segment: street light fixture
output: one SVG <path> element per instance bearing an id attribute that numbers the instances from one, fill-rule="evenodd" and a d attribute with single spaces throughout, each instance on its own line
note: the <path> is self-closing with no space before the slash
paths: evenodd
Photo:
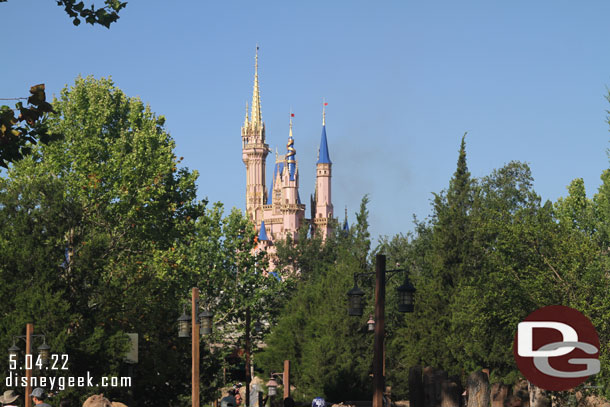
<path id="1" fill-rule="evenodd" d="M 15 343 L 14 339 L 13 341 L 13 345 L 8 349 L 9 356 L 9 360 L 17 360 L 19 355 L 20 349 Z"/>
<path id="2" fill-rule="evenodd" d="M 347 292 L 349 303 L 349 316 L 361 316 L 363 312 L 364 305 L 362 303 L 362 297 L 364 296 L 364 292 L 357 286 L 356 275 L 354 277 L 354 287 Z"/>
<path id="3" fill-rule="evenodd" d="M 271 376 L 269 381 L 266 384 L 268 391 L 268 396 L 275 396 L 277 393 L 277 388 L 278 384 L 274 377 L 272 376 Z"/>
<path id="4" fill-rule="evenodd" d="M 31 334 L 30 338 L 43 338 L 43 343 L 37 348 L 40 359 L 43 365 L 47 364 L 51 358 L 50 353 L 50 346 L 46 343 L 46 339 L 45 335 L 35 335 Z M 22 339 L 27 341 L 27 336 L 23 335 L 19 335 L 17 336 L 13 336 L 13 345 L 8 349 L 9 359 L 15 361 L 19 359 L 19 355 L 21 350 L 16 344 L 16 339 Z"/>
<path id="5" fill-rule="evenodd" d="M 398 306 L 398 311 L 403 313 L 408 312 L 410 313 L 414 311 L 414 294 L 416 290 L 414 286 L 411 283 L 408 278 L 408 274 L 406 274 L 405 280 L 403 284 L 397 288 L 399 305 Z"/>
<path id="6" fill-rule="evenodd" d="M 213 319 L 214 314 L 208 309 L 207 309 L 202 312 L 199 315 L 200 320 L 201 324 L 200 334 L 204 336 L 208 335 L 212 333 Z"/>
<path id="7" fill-rule="evenodd" d="M 275 378 L 280 379 L 284 389 L 283 396 L 284 399 L 290 397 L 290 360 L 284 360 L 284 372 L 270 372 L 270 378 L 266 385 L 268 392 L 268 396 L 272 397 L 277 395 L 278 382 Z"/>
<path id="8" fill-rule="evenodd" d="M 50 357 L 50 346 L 46 343 L 46 339 L 43 335 L 43 344 L 42 344 L 37 348 L 43 365 L 45 365 L 49 363 Z"/>
<path id="9" fill-rule="evenodd" d="M 367 328 L 368 332 L 373 332 L 375 329 L 375 321 L 373 318 L 373 314 L 369 315 L 369 319 L 367 322 Z"/>
<path id="10" fill-rule="evenodd" d="M 178 323 L 178 336 L 181 338 L 190 336 L 190 329 L 191 331 L 190 324 L 191 320 L 189 316 L 187 315 L 186 310 L 186 305 L 184 305 L 183 310 L 183 314 L 179 317 L 177 321 Z"/>

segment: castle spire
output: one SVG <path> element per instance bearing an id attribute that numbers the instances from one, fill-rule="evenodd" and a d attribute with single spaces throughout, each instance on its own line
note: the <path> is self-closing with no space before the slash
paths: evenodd
<path id="1" fill-rule="evenodd" d="M 323 125 L 320 145 L 318 153 L 318 159 L 317 164 L 332 164 L 329 156 L 325 125 L 325 106 L 328 104 L 325 102 L 323 102 Z"/>
<path id="2" fill-rule="evenodd" d="M 325 101 L 324 97 L 323 99 L 323 118 L 322 125 L 325 126 L 325 106 L 328 104 Z"/>
<path id="3" fill-rule="evenodd" d="M 290 176 L 290 180 L 294 180 L 294 176 L 296 169 L 296 161 L 295 159 L 296 151 L 294 147 L 294 142 L 292 128 L 292 119 L 294 116 L 293 112 L 290 115 L 289 130 L 289 134 L 287 146 L 286 162 L 287 164 Z"/>
<path id="4" fill-rule="evenodd" d="M 257 44 L 256 48 L 255 61 L 255 71 L 253 93 L 252 102 L 251 121 L 255 127 L 262 127 L 262 119 L 260 101 L 260 94 L 258 76 L 258 53 L 259 47 Z"/>
<path id="5" fill-rule="evenodd" d="M 249 120 L 248 111 L 248 103 L 246 100 L 245 111 L 245 118 L 244 127 L 247 127 L 248 125 Z"/>

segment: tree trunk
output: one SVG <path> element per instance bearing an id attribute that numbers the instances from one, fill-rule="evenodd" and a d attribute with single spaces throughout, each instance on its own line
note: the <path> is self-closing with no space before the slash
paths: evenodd
<path id="1" fill-rule="evenodd" d="M 461 387 L 454 378 L 451 378 L 443 381 L 441 385 L 441 407 L 460 407 L 461 391 Z"/>
<path id="2" fill-rule="evenodd" d="M 423 369 L 423 378 L 424 400 L 424 407 L 435 407 L 435 396 L 434 373 L 434 368 L 429 366 Z"/>
<path id="3" fill-rule="evenodd" d="M 494 383 L 491 387 L 491 407 L 504 407 L 504 404 L 507 400 L 509 396 L 509 386 L 499 383 Z"/>
<path id="4" fill-rule="evenodd" d="M 412 366 L 409 371 L 409 407 L 424 407 L 424 390 L 422 378 L 422 370 L 421 366 Z"/>
<path id="5" fill-rule="evenodd" d="M 545 390 L 539 388 L 530 382 L 528 382 L 528 386 L 530 401 L 530 407 L 551 407 L 550 398 Z"/>
<path id="6" fill-rule="evenodd" d="M 478 371 L 470 374 L 467 381 L 468 393 L 468 402 L 467 407 L 490 407 L 490 389 L 488 376 L 482 371 Z"/>

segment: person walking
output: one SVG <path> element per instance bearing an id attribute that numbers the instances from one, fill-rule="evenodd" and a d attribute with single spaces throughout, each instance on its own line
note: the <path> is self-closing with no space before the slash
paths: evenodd
<path id="1" fill-rule="evenodd" d="M 20 395 L 15 392 L 15 390 L 6 390 L 0 398 L 0 402 L 3 406 L 8 407 L 17 407 L 16 403 L 15 402 L 19 396 Z"/>
<path id="2" fill-rule="evenodd" d="M 50 405 L 44 402 L 45 398 L 46 398 L 46 394 L 42 388 L 38 387 L 36 387 L 29 396 L 33 398 L 32 399 L 36 407 L 51 407 Z"/>

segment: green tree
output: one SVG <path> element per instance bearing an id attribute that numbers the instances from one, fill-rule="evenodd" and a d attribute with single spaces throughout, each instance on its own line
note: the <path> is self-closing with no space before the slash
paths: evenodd
<path id="1" fill-rule="evenodd" d="M 20 334 L 26 321 L 34 321 L 37 332 L 45 332 L 53 351 L 70 355 L 70 375 L 128 375 L 128 367 L 121 361 L 127 346 L 125 332 L 138 332 L 140 360 L 133 373 L 133 391 L 140 405 L 172 405 L 189 394 L 190 372 L 190 343 L 176 336 L 175 322 L 184 304 L 189 301 L 191 287 L 200 287 L 203 298 L 213 305 L 219 327 L 230 334 L 246 305 L 264 304 L 265 296 L 271 296 L 281 282 L 261 276 L 266 264 L 263 256 L 252 256 L 254 230 L 237 210 L 225 216 L 220 205 L 208 208 L 196 199 L 196 173 L 179 167 L 180 159 L 173 153 L 174 143 L 163 127 L 164 118 L 156 115 L 137 98 L 128 98 L 109 79 L 77 78 L 74 87 L 64 89 L 53 103 L 56 111 L 49 119 L 49 129 L 65 135 L 62 140 L 34 148 L 31 154 L 10 168 L 6 178 L 0 179 L 0 266 L 1 290 L 7 297 L 0 326 L 7 349 L 12 335 Z M 213 353 L 205 341 L 202 350 L 202 396 L 209 400 L 217 396 L 216 390 L 221 382 L 222 353 Z M 127 389 L 106 389 L 107 396 L 127 398 Z M 81 395 L 97 389 L 72 390 Z"/>
<path id="2" fill-rule="evenodd" d="M 348 234 L 341 233 L 336 226 L 335 232 L 322 242 L 319 236 L 298 241 L 292 248 L 285 246 L 278 252 L 280 259 L 289 259 L 289 263 L 296 259 L 296 266 L 305 265 L 309 267 L 297 284 L 294 294 L 285 305 L 279 317 L 277 324 L 265 339 L 267 346 L 255 359 L 258 366 L 262 366 L 266 372 L 281 369 L 283 359 L 291 360 L 292 381 L 297 387 L 295 397 L 306 400 L 320 395 L 334 401 L 365 397 L 370 393 L 371 381 L 369 376 L 372 366 L 372 336 L 366 334 L 365 319 L 347 317 L 347 306 L 346 293 L 353 285 L 353 274 L 360 271 L 370 271 L 370 265 L 362 262 L 368 258 L 369 244 L 367 200 L 365 196 L 357 216 L 357 222 Z M 372 298 L 372 277 L 359 283 L 368 291 L 368 296 Z M 368 312 L 373 307 L 369 303 Z"/>
<path id="3" fill-rule="evenodd" d="M 451 180 L 447 191 L 434 196 L 432 217 L 428 224 L 423 223 L 418 225 L 416 239 L 425 239 L 425 244 L 416 244 L 417 250 L 411 254 L 414 271 L 413 278 L 417 291 L 417 306 L 414 314 L 406 318 L 406 326 L 411 327 L 405 332 L 409 346 L 395 350 L 413 364 L 421 363 L 446 369 L 456 374 L 456 356 L 454 351 L 448 344 L 449 337 L 453 334 L 451 322 L 451 307 L 456 291 L 462 280 L 473 274 L 472 259 L 473 228 L 470 216 L 474 198 L 474 183 L 467 168 L 465 134 L 461 141 L 456 170 Z"/>

